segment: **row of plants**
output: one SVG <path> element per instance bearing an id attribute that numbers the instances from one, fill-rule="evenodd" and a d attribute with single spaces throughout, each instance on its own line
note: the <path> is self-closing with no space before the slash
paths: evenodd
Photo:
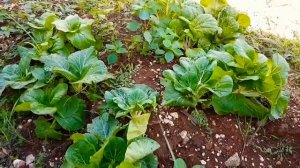
<path id="1" fill-rule="evenodd" d="M 17 112 L 26 112 L 30 111 L 35 114 L 40 116 L 34 122 L 36 127 L 35 130 L 36 136 L 40 138 L 48 138 L 60 140 L 63 136 L 61 129 L 71 132 L 76 132 L 85 126 L 87 112 L 85 103 L 81 95 L 87 90 L 94 85 L 114 78 L 114 75 L 108 72 L 105 63 L 98 58 L 97 43 L 92 33 L 91 28 L 93 21 L 90 19 L 83 19 L 76 15 L 71 15 L 62 20 L 57 17 L 54 13 L 44 13 L 40 18 L 35 20 L 35 24 L 29 24 L 33 30 L 27 34 L 31 39 L 32 42 L 28 42 L 26 46 L 18 46 L 18 55 L 21 57 L 18 64 L 5 65 L 0 74 L 1 95 L 6 88 L 25 91 L 20 97 L 17 104 L 13 110 Z M 151 112 L 154 111 L 157 105 L 157 92 L 145 85 L 141 84 L 137 84 L 129 88 L 124 87 L 109 91 L 106 91 L 104 95 L 106 102 L 101 108 L 103 112 L 100 117 L 95 118 L 92 123 L 87 125 L 87 134 L 82 134 L 76 133 L 71 136 L 74 144 L 70 146 L 66 152 L 63 167 L 157 167 L 158 164 L 156 156 L 152 153 L 159 147 L 158 143 L 151 139 L 142 137 L 146 131 Z M 126 48 L 119 47 L 121 42 L 118 41 L 111 44 L 106 44 L 106 48 L 117 53 Z M 120 117 L 127 118 L 128 123 L 122 124 L 115 119 Z"/>
<path id="2" fill-rule="evenodd" d="M 204 107 L 208 107 L 212 106 L 217 113 L 223 115 L 231 113 L 237 114 L 241 116 L 249 116 L 264 119 L 268 118 L 275 119 L 282 117 L 287 109 L 289 98 L 289 93 L 284 89 L 288 79 L 289 66 L 285 59 L 279 54 L 274 54 L 272 58 L 268 58 L 262 54 L 256 52 L 254 48 L 245 42 L 244 33 L 246 29 L 250 24 L 250 18 L 246 14 L 238 12 L 234 8 L 230 7 L 226 0 L 201 0 L 200 3 L 188 0 L 173 0 L 169 1 L 161 0 L 143 0 L 134 2 L 133 7 L 134 12 L 141 20 L 145 20 L 149 25 L 143 32 L 144 40 L 148 43 L 144 43 L 144 48 L 154 52 L 157 56 L 162 55 L 164 59 L 168 62 L 172 61 L 176 56 L 186 56 L 179 59 L 179 64 L 174 65 L 172 70 L 167 70 L 163 72 L 163 78 L 161 83 L 166 87 L 163 96 L 163 105 L 174 106 L 196 107 L 199 103 Z"/>

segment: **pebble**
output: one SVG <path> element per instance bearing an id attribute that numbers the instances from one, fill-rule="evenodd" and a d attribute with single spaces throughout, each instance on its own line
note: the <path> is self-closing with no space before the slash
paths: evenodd
<path id="1" fill-rule="evenodd" d="M 31 155 L 26 156 L 26 165 L 28 165 L 34 162 L 35 158 L 33 155 L 34 154 L 29 154 Z"/>
<path id="2" fill-rule="evenodd" d="M 174 119 L 178 119 L 179 117 L 177 112 L 172 112 L 174 113 L 170 113 L 170 114 Z"/>
<path id="3" fill-rule="evenodd" d="M 200 160 L 200 162 L 202 165 L 206 165 L 206 161 L 202 160 Z"/>
<path id="4" fill-rule="evenodd" d="M 13 167 L 16 168 L 21 168 L 26 167 L 26 162 L 22 160 L 18 159 L 17 159 L 13 161 Z"/>
<path id="5" fill-rule="evenodd" d="M 54 167 L 55 166 L 54 162 L 49 161 L 49 165 L 50 167 Z"/>
<path id="6" fill-rule="evenodd" d="M 225 166 L 228 167 L 236 167 L 240 165 L 240 158 L 237 152 L 235 154 L 231 156 L 228 160 L 225 161 Z"/>
<path id="7" fill-rule="evenodd" d="M 262 162 L 264 162 L 264 158 L 260 155 L 259 155 L 261 163 Z"/>

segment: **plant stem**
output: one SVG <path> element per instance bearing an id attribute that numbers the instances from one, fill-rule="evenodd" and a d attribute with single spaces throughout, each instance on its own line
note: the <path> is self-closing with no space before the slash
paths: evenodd
<path id="1" fill-rule="evenodd" d="M 171 154 L 173 161 L 177 160 L 176 159 L 176 158 L 173 151 L 171 146 L 167 138 L 163 127 L 160 121 L 159 120 L 159 124 L 162 132 L 165 140 L 167 144 L 169 151 Z"/>

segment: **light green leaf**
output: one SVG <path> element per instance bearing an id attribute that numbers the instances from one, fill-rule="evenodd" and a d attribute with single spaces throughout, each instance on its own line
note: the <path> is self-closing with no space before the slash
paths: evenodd
<path id="1" fill-rule="evenodd" d="M 160 145 L 155 141 L 151 139 L 147 138 L 142 138 L 135 141 L 131 142 L 127 148 L 125 155 L 125 159 L 124 160 L 129 162 L 132 163 L 133 163 L 142 159 L 148 155 L 152 153 L 160 147 Z"/>
<path id="2" fill-rule="evenodd" d="M 69 41 L 70 41 L 73 46 L 79 49 L 85 49 L 91 46 L 95 45 L 96 40 L 95 39 L 93 35 L 92 36 L 91 27 L 89 26 L 82 28 L 79 30 L 73 33 L 68 33 L 66 36 Z"/>
<path id="3" fill-rule="evenodd" d="M 50 97 L 52 98 L 50 104 L 54 104 L 58 102 L 67 92 L 68 88 L 68 85 L 64 83 L 59 83 L 51 92 L 51 93 Z"/>
<path id="4" fill-rule="evenodd" d="M 127 140 L 130 141 L 130 140 L 145 134 L 145 133 L 147 129 L 148 121 L 150 117 L 150 113 L 145 113 L 147 114 L 137 115 L 132 116 L 132 118 L 129 123 L 127 134 Z"/>
<path id="5" fill-rule="evenodd" d="M 108 55 L 107 59 L 108 63 L 108 65 L 112 65 L 117 63 L 118 59 L 118 58 L 117 54 L 113 53 L 109 55 Z"/>
<path id="6" fill-rule="evenodd" d="M 174 168 L 187 168 L 187 166 L 184 160 L 180 158 L 179 158 L 175 160 L 174 163 Z"/>
<path id="7" fill-rule="evenodd" d="M 174 56 L 173 52 L 169 51 L 165 53 L 165 58 L 168 63 L 172 61 L 173 61 L 174 57 Z"/>
<path id="8" fill-rule="evenodd" d="M 146 41 L 150 44 L 152 41 L 152 36 L 150 32 L 149 31 L 145 31 L 143 34 Z"/>
<path id="9" fill-rule="evenodd" d="M 110 117 L 108 113 L 103 113 L 101 117 L 94 118 L 92 121 L 92 123 L 87 125 L 87 132 L 91 133 L 92 134 L 102 137 L 104 139 L 105 139 L 113 135 L 115 131 L 119 129 L 120 125 L 118 121 Z"/>
<path id="10" fill-rule="evenodd" d="M 138 21 L 134 20 L 132 21 L 127 24 L 127 29 L 129 29 L 131 31 L 137 31 L 141 26 L 141 25 Z"/>

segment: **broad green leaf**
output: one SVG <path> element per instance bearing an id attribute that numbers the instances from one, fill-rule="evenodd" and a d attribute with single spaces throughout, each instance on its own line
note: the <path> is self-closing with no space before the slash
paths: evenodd
<path id="1" fill-rule="evenodd" d="M 135 138 L 145 134 L 145 133 L 147 129 L 148 121 L 150 117 L 150 113 L 145 113 L 147 114 L 137 115 L 132 116 L 132 118 L 129 123 L 127 134 L 127 140 L 129 141 Z"/>
<path id="2" fill-rule="evenodd" d="M 36 24 L 33 24 L 29 23 L 30 26 L 36 29 L 45 30 L 52 30 L 54 27 L 53 22 L 59 18 L 53 13 L 45 12 L 47 13 L 42 14 L 40 17 L 40 19 L 35 19 Z"/>
<path id="3" fill-rule="evenodd" d="M 127 24 L 127 29 L 129 29 L 131 31 L 137 31 L 141 26 L 141 25 L 138 21 L 134 20 L 132 21 Z"/>
<path id="4" fill-rule="evenodd" d="M 221 115 L 229 114 L 230 113 L 237 114 L 240 116 L 257 117 L 255 118 L 263 119 L 269 115 L 269 110 L 256 100 L 252 98 L 246 98 L 245 96 L 238 94 L 230 94 L 230 95 L 223 97 L 213 96 L 212 101 L 212 105 L 217 113 Z"/>
<path id="5" fill-rule="evenodd" d="M 121 163 L 124 159 L 127 146 L 127 145 L 126 141 L 122 138 L 118 137 L 115 137 L 111 139 L 105 147 L 104 150 L 104 157 L 110 161 L 111 162 L 117 163 Z"/>
<path id="6" fill-rule="evenodd" d="M 57 105 L 57 112 L 54 116 L 57 122 L 66 130 L 70 131 L 74 131 L 79 129 L 83 127 L 85 122 L 85 112 L 84 110 L 85 106 L 82 100 L 78 98 L 74 97 L 69 97 L 71 98 L 65 98 L 59 101 Z"/>
<path id="7" fill-rule="evenodd" d="M 16 112 L 31 111 L 31 103 L 33 102 L 26 102 L 22 103 L 16 106 L 15 109 Z"/>
<path id="8" fill-rule="evenodd" d="M 69 32 L 76 32 L 80 27 L 82 23 L 82 19 L 77 15 L 69 15 L 71 16 L 67 16 L 64 20 L 57 20 L 52 23 L 57 27 L 55 28 L 66 33 Z"/>
<path id="9" fill-rule="evenodd" d="M 73 167 L 88 167 L 88 166 L 90 163 L 90 158 L 99 148 L 99 146 L 97 138 L 91 135 L 86 135 L 84 140 L 79 140 L 70 146 L 67 150 L 65 154 L 65 158 L 70 165 L 73 165 Z"/>
<path id="10" fill-rule="evenodd" d="M 190 21 L 189 26 L 190 29 L 193 34 L 196 38 L 198 38 L 209 35 L 213 35 L 222 30 L 218 27 L 218 25 L 217 20 L 212 16 L 208 14 L 200 14 L 202 15 L 198 15 L 197 17 Z"/>
<path id="11" fill-rule="evenodd" d="M 230 7 L 225 7 L 220 13 L 218 17 L 218 24 L 222 29 L 222 31 L 221 38 L 226 40 L 227 39 L 237 38 L 239 34 L 240 30 L 240 26 L 237 20 L 236 21 L 237 15 L 237 13 L 234 8 Z"/>
<path id="12" fill-rule="evenodd" d="M 141 168 L 157 168 L 158 166 L 158 160 L 157 156 L 153 155 L 155 154 L 151 154 L 149 155 L 145 157 L 144 157 L 141 161 L 137 162 L 141 164 Z"/>
<path id="13" fill-rule="evenodd" d="M 94 118 L 92 121 L 92 123 L 87 125 L 87 132 L 88 132 L 97 136 L 99 136 L 103 138 L 101 139 L 105 139 L 113 135 L 115 131 L 119 129 L 120 125 L 118 121 L 109 116 L 109 114 L 107 113 L 103 113 L 101 117 Z"/>
<path id="14" fill-rule="evenodd" d="M 67 34 L 66 36 L 69 41 L 70 41 L 72 45 L 79 49 L 85 49 L 90 47 L 91 46 L 95 45 L 96 40 L 95 39 L 93 35 L 92 36 L 91 27 L 89 26 L 82 28 L 76 32 L 72 33 L 72 32 Z"/>
<path id="15" fill-rule="evenodd" d="M 205 51 L 201 48 L 194 48 L 192 49 L 187 49 L 185 55 L 186 53 L 186 56 L 194 60 L 195 60 L 201 57 L 206 55 Z"/>
<path id="16" fill-rule="evenodd" d="M 59 83 L 51 92 L 51 93 L 50 97 L 52 98 L 50 104 L 54 104 L 58 102 L 67 92 L 68 88 L 68 85 L 64 83 Z"/>
<path id="17" fill-rule="evenodd" d="M 180 158 L 179 158 L 175 160 L 174 163 L 174 168 L 187 168 L 187 166 L 184 160 Z"/>
<path id="18" fill-rule="evenodd" d="M 52 125 L 43 117 L 39 117 L 38 119 L 34 121 L 36 127 L 35 129 L 35 133 L 38 138 L 50 138 L 58 140 L 60 140 L 62 135 L 61 133 L 55 130 L 54 125 Z"/>
<path id="19" fill-rule="evenodd" d="M 142 159 L 150 154 L 151 154 L 161 146 L 155 141 L 151 139 L 147 138 L 136 139 L 138 140 L 131 142 L 128 146 L 125 154 L 125 158 L 124 160 L 129 162 L 132 163 L 133 163 Z"/>

